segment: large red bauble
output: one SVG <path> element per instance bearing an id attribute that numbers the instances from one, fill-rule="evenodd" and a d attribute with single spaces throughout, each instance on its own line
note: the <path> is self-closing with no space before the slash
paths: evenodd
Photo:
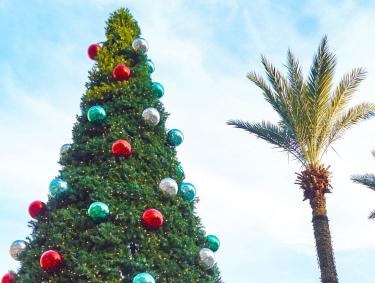
<path id="1" fill-rule="evenodd" d="M 40 265 L 44 271 L 51 272 L 56 270 L 61 266 L 62 262 L 62 258 L 61 254 L 56 251 L 52 250 L 50 250 L 43 253 L 40 259 Z"/>
<path id="2" fill-rule="evenodd" d="M 91 45 L 90 45 L 87 52 L 90 59 L 95 60 L 98 53 L 101 48 L 102 47 L 98 44 L 93 44 Z"/>
<path id="3" fill-rule="evenodd" d="M 163 221 L 164 223 L 163 216 L 158 210 L 154 209 L 148 209 L 143 213 L 142 218 L 143 223 L 146 227 L 147 228 L 151 230 L 156 230 L 163 226 Z"/>
<path id="4" fill-rule="evenodd" d="M 132 151 L 131 149 L 131 145 L 125 140 L 120 139 L 116 141 L 115 141 L 112 146 L 112 154 L 116 156 L 123 157 L 130 157 Z"/>
<path id="5" fill-rule="evenodd" d="M 36 200 L 38 201 L 34 201 L 29 205 L 29 209 L 28 210 L 31 217 L 35 219 L 42 215 L 46 210 L 46 205 L 44 202 L 40 201 Z"/>
<path id="6" fill-rule="evenodd" d="M 128 80 L 130 78 L 131 74 L 130 68 L 124 65 L 122 65 L 120 64 L 115 67 L 113 71 L 113 78 L 118 81 Z"/>
<path id="7" fill-rule="evenodd" d="M 1 283 L 16 283 L 15 276 L 13 272 L 10 272 L 6 274 L 2 277 Z"/>

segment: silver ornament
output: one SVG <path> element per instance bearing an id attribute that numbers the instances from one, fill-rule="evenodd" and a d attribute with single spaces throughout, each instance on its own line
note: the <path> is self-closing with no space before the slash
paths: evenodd
<path id="1" fill-rule="evenodd" d="M 160 121 L 160 115 L 157 109 L 151 107 L 146 109 L 145 109 L 142 114 L 143 119 L 148 123 L 153 125 L 156 126 Z"/>
<path id="2" fill-rule="evenodd" d="M 62 155 L 66 153 L 67 153 L 67 152 L 71 147 L 73 145 L 69 144 L 63 144 L 60 149 L 60 154 Z"/>
<path id="3" fill-rule="evenodd" d="M 213 267 L 215 265 L 216 261 L 214 253 L 211 249 L 206 248 L 202 248 L 199 253 L 199 255 L 201 262 L 203 262 L 205 266 L 209 269 Z"/>
<path id="4" fill-rule="evenodd" d="M 141 53 L 145 53 L 147 52 L 149 47 L 148 48 L 148 43 L 144 38 L 138 37 L 140 38 L 136 38 L 132 43 L 132 47 L 136 52 Z"/>
<path id="5" fill-rule="evenodd" d="M 10 254 L 13 259 L 19 261 L 21 255 L 26 248 L 27 246 L 26 242 L 22 240 L 15 240 L 11 245 L 9 251 Z"/>
<path id="6" fill-rule="evenodd" d="M 172 195 L 176 195 L 178 191 L 178 186 L 177 182 L 173 179 L 168 177 L 168 178 L 163 179 L 160 183 L 159 186 L 160 189 L 165 192 Z"/>

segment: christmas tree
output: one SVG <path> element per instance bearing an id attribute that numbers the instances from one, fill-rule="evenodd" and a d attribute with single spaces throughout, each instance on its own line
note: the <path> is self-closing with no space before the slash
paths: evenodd
<path id="1" fill-rule="evenodd" d="M 147 58 L 148 45 L 146 40 L 140 37 L 140 29 L 128 10 L 119 9 L 110 16 L 106 28 L 106 41 L 89 47 L 87 55 L 96 62 L 90 73 L 86 92 L 81 101 L 82 112 L 73 128 L 73 143 L 62 145 L 60 162 L 62 169 L 49 185 L 50 196 L 47 204 L 37 200 L 31 203 L 29 209 L 30 216 L 35 219 L 29 222 L 33 230 L 31 236 L 25 241 L 18 240 L 11 245 L 10 252 L 13 258 L 22 262 L 18 273 L 10 272 L 2 277 L 2 282 L 32 283 L 45 282 L 124 282 L 142 283 L 163 282 L 167 283 L 220 282 L 219 271 L 216 265 L 214 253 L 219 247 L 219 239 L 213 235 L 206 236 L 199 218 L 195 214 L 196 192 L 193 184 L 185 182 L 182 168 L 176 157 L 175 147 L 183 142 L 183 133 L 176 129 L 166 130 L 165 123 L 168 116 L 159 99 L 164 95 L 164 88 L 160 83 L 152 82 L 150 75 L 155 69 L 152 61 Z"/>
<path id="2" fill-rule="evenodd" d="M 353 175 L 351 179 L 355 182 L 364 185 L 372 190 L 374 190 L 375 192 L 375 175 L 371 173 L 367 173 L 363 175 Z M 370 219 L 375 219 L 375 210 L 371 212 L 369 216 Z M 375 151 L 373 151 L 372 154 L 375 158 Z"/>

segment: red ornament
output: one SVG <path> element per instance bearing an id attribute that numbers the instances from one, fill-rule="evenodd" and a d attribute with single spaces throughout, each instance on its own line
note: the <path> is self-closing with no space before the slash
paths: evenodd
<path id="1" fill-rule="evenodd" d="M 40 265 L 44 271 L 49 272 L 55 271 L 57 269 L 61 266 L 62 262 L 62 258 L 61 254 L 56 251 L 52 250 L 51 250 L 44 252 L 40 258 Z"/>
<path id="2" fill-rule="evenodd" d="M 42 215 L 46 210 L 46 205 L 44 202 L 40 201 L 33 201 L 29 206 L 29 213 L 31 217 L 35 219 Z"/>
<path id="3" fill-rule="evenodd" d="M 10 272 L 6 274 L 2 277 L 1 283 L 16 283 L 15 274 L 12 272 Z"/>
<path id="4" fill-rule="evenodd" d="M 143 213 L 142 218 L 143 223 L 148 229 L 152 230 L 156 230 L 160 228 L 163 224 L 164 220 L 163 219 L 163 215 L 158 210 L 154 209 L 148 209 Z"/>
<path id="5" fill-rule="evenodd" d="M 112 154 L 116 156 L 123 157 L 130 157 L 132 151 L 131 150 L 131 145 L 125 140 L 120 139 L 116 141 L 115 141 L 112 146 Z"/>
<path id="6" fill-rule="evenodd" d="M 96 60 L 96 57 L 98 53 L 101 48 L 102 47 L 98 44 L 93 44 L 91 45 L 90 45 L 87 52 L 90 59 L 95 60 Z"/>
<path id="7" fill-rule="evenodd" d="M 130 68 L 124 65 L 122 65 L 120 64 L 115 67 L 113 71 L 113 78 L 118 81 L 128 80 L 130 78 L 131 74 Z"/>

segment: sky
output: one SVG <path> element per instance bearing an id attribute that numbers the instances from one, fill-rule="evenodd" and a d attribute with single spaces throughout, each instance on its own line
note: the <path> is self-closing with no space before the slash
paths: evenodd
<path id="1" fill-rule="evenodd" d="M 183 165 L 188 180 L 196 185 L 199 198 L 198 211 L 207 233 L 217 235 L 221 241 L 221 249 L 215 254 L 224 282 L 251 283 L 316 283 L 319 277 L 311 221 L 311 211 L 307 202 L 302 202 L 302 193 L 294 183 L 300 165 L 281 152 L 246 132 L 231 128 L 224 123 L 229 119 L 237 118 L 254 122 L 264 120 L 277 121 L 277 116 L 263 98 L 260 91 L 246 79 L 248 71 L 263 72 L 260 60 L 261 53 L 283 71 L 286 60 L 286 52 L 289 47 L 300 60 L 306 74 L 321 38 L 327 34 L 330 48 L 337 54 L 336 81 L 353 67 L 362 66 L 368 70 L 368 75 L 352 102 L 375 101 L 375 5 L 373 1 L 335 1 L 207 0 L 203 1 L 163 0 L 56 0 L 52 1 L 32 0 L 0 0 L 0 134 L 0 228 L 0 275 L 19 266 L 8 254 L 9 245 L 16 239 L 24 239 L 29 235 L 27 207 L 35 199 L 47 200 L 49 182 L 58 174 L 59 147 L 71 141 L 71 131 L 87 81 L 88 71 L 94 63 L 86 56 L 87 46 L 105 40 L 104 27 L 109 14 L 120 7 L 128 7 L 133 14 L 150 46 L 148 54 L 157 67 L 152 79 L 161 82 L 166 89 L 162 101 L 170 115 L 166 127 L 182 129 L 186 139 L 178 149 L 178 157 Z M 326 197 L 340 283 L 373 283 L 375 276 L 373 264 L 375 256 L 375 223 L 366 218 L 375 207 L 375 192 L 349 181 L 351 174 L 373 172 L 375 168 L 371 152 L 374 148 L 375 120 L 369 120 L 350 130 L 347 134 L 324 159 L 324 163 L 331 166 L 333 193 Z"/>

